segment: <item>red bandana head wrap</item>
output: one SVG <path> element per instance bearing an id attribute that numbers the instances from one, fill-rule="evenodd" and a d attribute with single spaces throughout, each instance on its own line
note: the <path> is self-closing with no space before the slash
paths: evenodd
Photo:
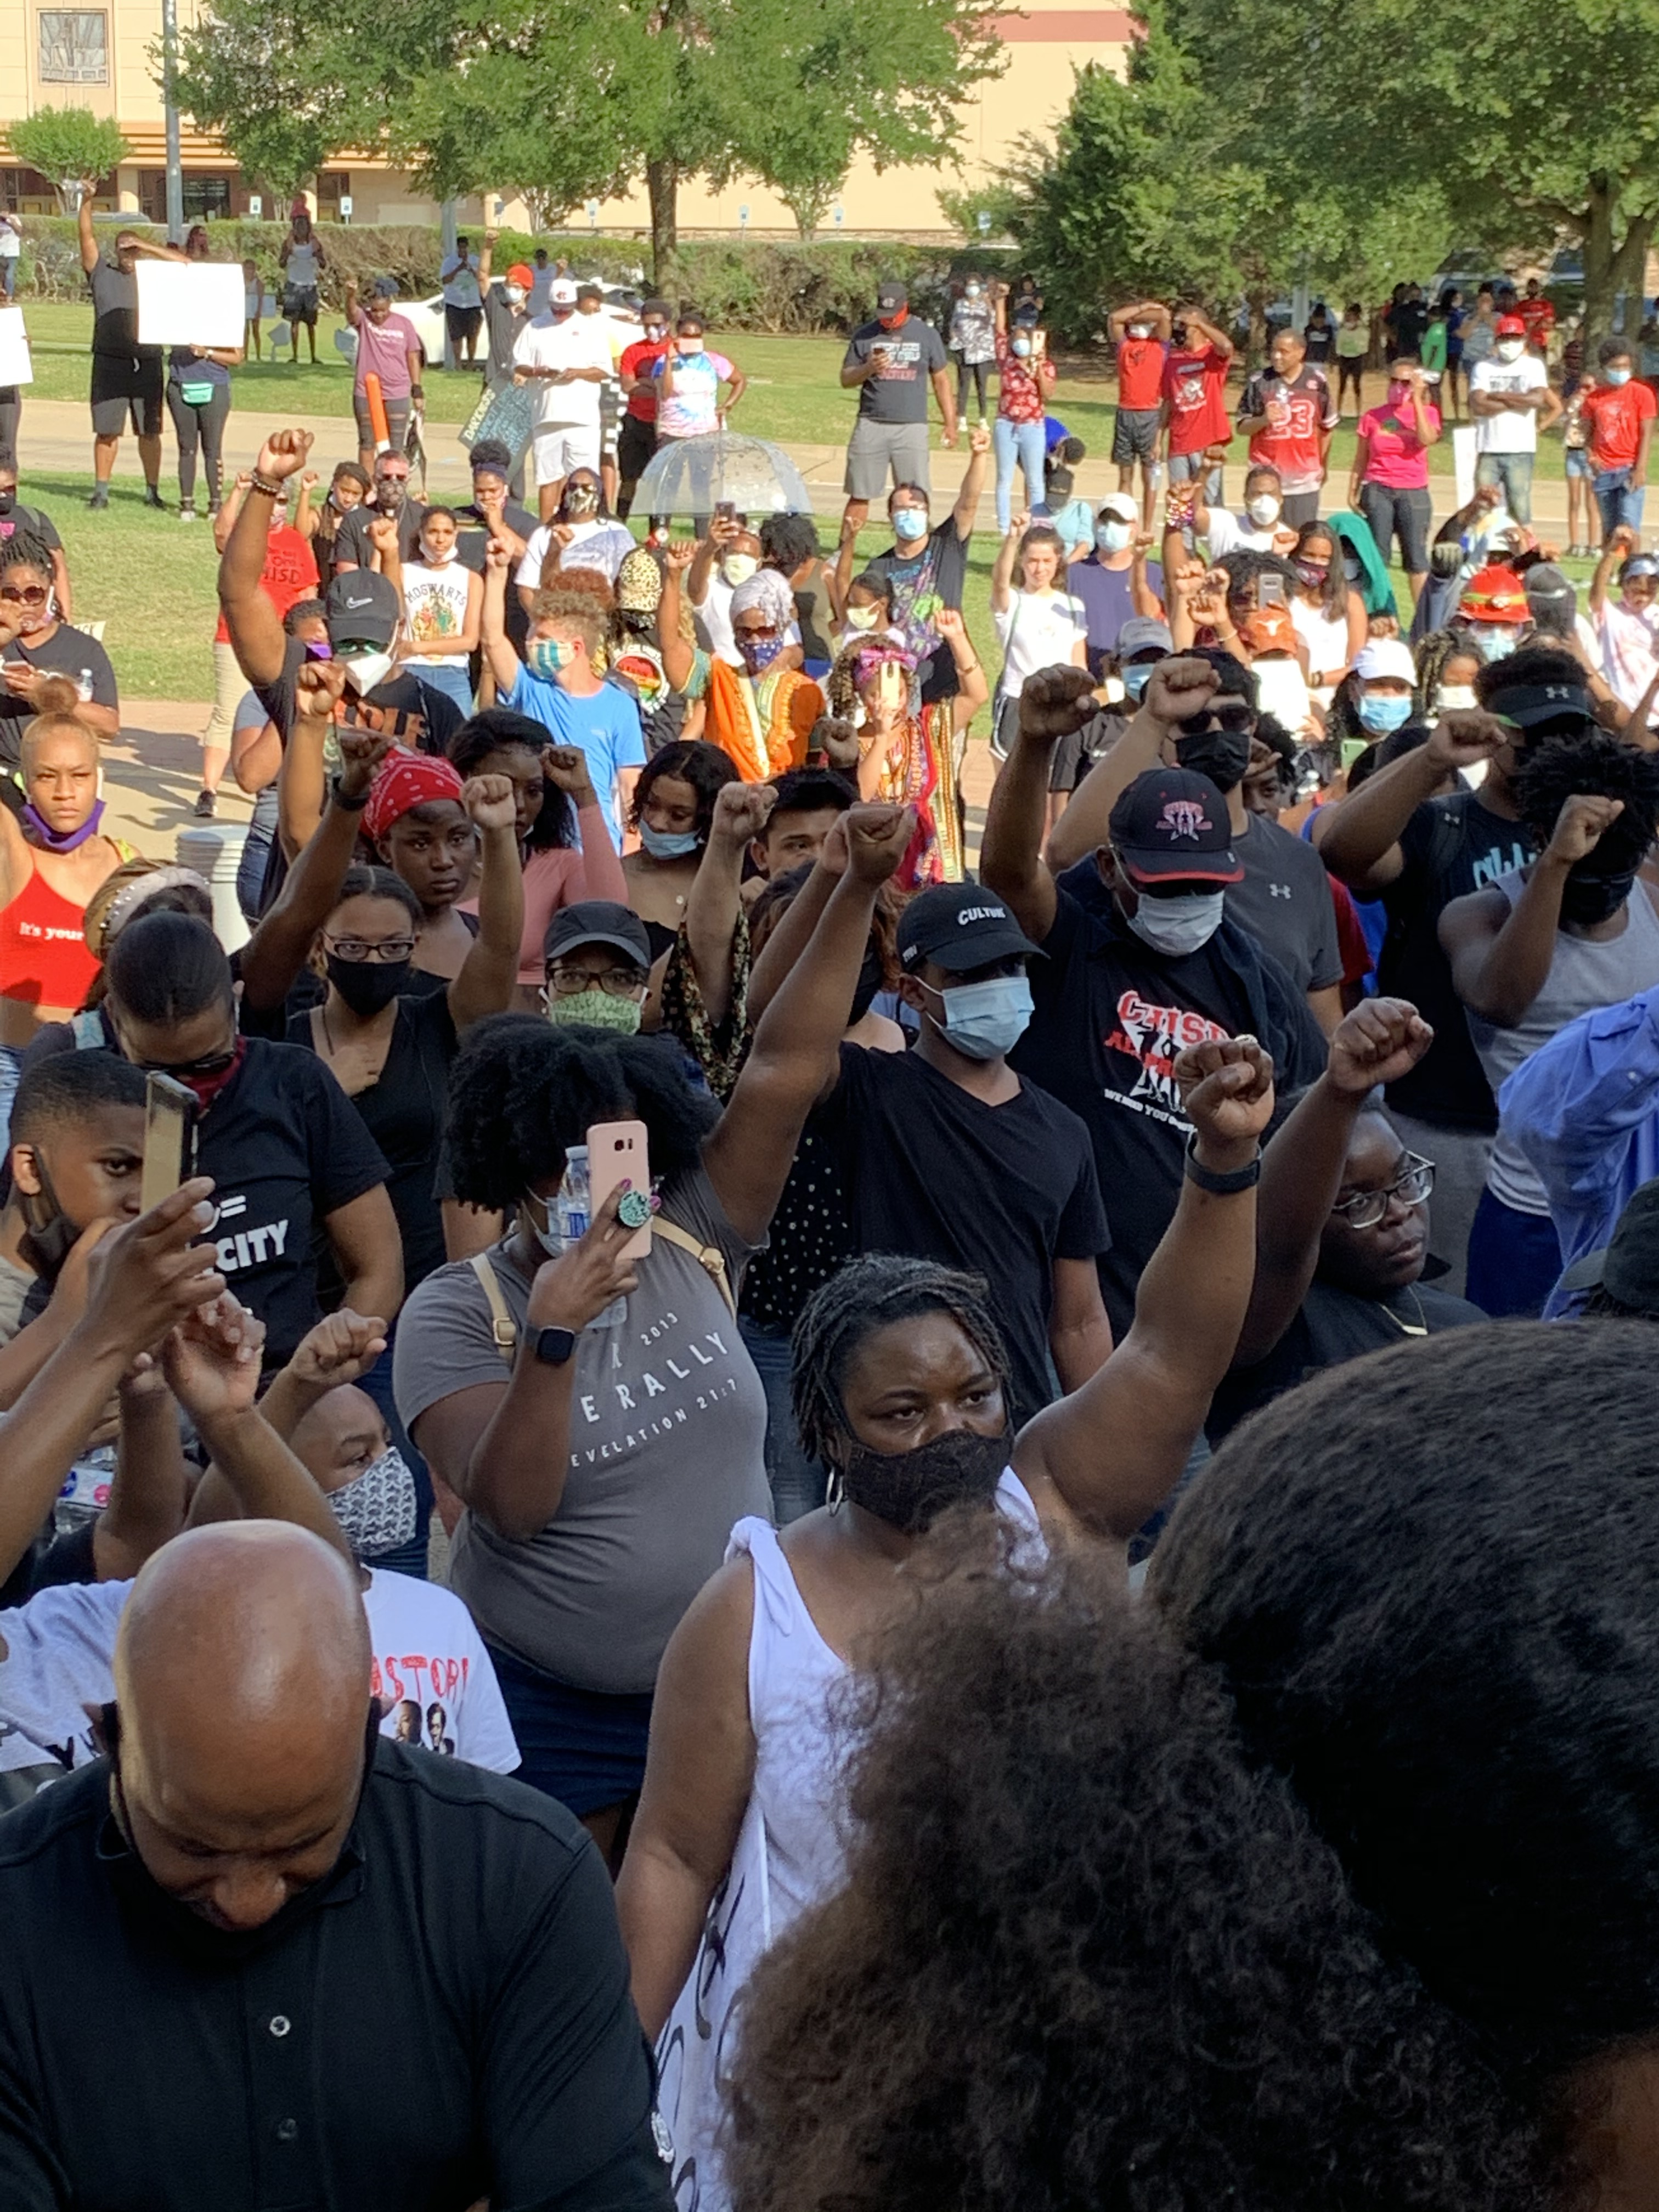
<path id="1" fill-rule="evenodd" d="M 462 780 L 453 765 L 445 758 L 394 747 L 386 757 L 376 773 L 363 814 L 363 829 L 369 839 L 377 842 L 383 839 L 394 822 L 418 805 L 441 800 L 461 800 Z"/>

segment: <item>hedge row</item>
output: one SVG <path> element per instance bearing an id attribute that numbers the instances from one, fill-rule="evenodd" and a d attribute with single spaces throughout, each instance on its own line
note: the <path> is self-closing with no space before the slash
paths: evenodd
<path id="1" fill-rule="evenodd" d="M 837 238 L 808 244 L 758 240 L 693 240 L 681 244 L 673 294 L 724 329 L 775 332 L 842 331 L 871 317 L 879 279 L 895 275 L 908 283 L 917 313 L 936 319 L 948 313 L 948 281 L 969 269 L 1011 274 L 1008 253 L 976 247 L 950 248 Z M 322 224 L 317 228 L 327 257 L 322 287 L 325 307 L 342 308 L 348 276 L 365 285 L 374 276 L 391 274 L 405 296 L 420 297 L 437 290 L 441 253 L 435 227 Z M 499 270 L 543 245 L 553 259 L 564 258 L 577 275 L 646 289 L 651 259 L 647 242 L 573 232 L 538 237 L 507 230 L 496 242 L 494 266 Z M 76 301 L 86 297 L 76 225 L 65 217 L 25 216 L 19 296 Z M 278 252 L 288 227 L 277 222 L 231 219 L 206 225 L 216 259 L 253 259 L 270 289 L 279 289 Z M 100 221 L 100 237 L 113 235 L 114 225 Z M 467 233 L 476 252 L 479 235 Z"/>

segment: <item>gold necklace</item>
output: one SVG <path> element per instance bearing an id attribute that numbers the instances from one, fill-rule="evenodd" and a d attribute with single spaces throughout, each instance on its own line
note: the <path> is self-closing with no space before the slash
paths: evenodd
<path id="1" fill-rule="evenodd" d="M 1426 1336 L 1430 1332 L 1419 1298 L 1413 1286 L 1407 1285 L 1406 1289 L 1414 1308 L 1417 1318 L 1414 1323 L 1407 1320 L 1386 1301 L 1382 1302 L 1383 1310 L 1405 1335 L 1411 1337 Z"/>

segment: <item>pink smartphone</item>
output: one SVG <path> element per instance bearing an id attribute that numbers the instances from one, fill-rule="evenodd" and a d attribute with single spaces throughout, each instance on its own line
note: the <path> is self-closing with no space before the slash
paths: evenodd
<path id="1" fill-rule="evenodd" d="M 651 1192 L 647 1129 L 642 1121 L 635 1120 L 593 1126 L 586 1132 L 590 1188 L 590 1218 L 594 1218 L 611 1193 L 623 1184 L 648 1198 Z M 622 1248 L 622 1256 L 631 1259 L 645 1257 L 651 1250 L 651 1228 L 648 1219 Z"/>

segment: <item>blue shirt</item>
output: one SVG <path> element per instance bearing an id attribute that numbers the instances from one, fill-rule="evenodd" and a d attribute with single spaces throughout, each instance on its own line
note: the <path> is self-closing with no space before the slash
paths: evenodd
<path id="1" fill-rule="evenodd" d="M 617 771 L 643 767 L 647 757 L 637 704 L 630 696 L 609 680 L 591 696 L 578 696 L 522 669 L 511 691 L 501 703 L 539 722 L 550 731 L 554 744 L 579 746 L 587 758 L 592 781 L 614 844 L 621 850 L 621 827 L 617 802 Z"/>

